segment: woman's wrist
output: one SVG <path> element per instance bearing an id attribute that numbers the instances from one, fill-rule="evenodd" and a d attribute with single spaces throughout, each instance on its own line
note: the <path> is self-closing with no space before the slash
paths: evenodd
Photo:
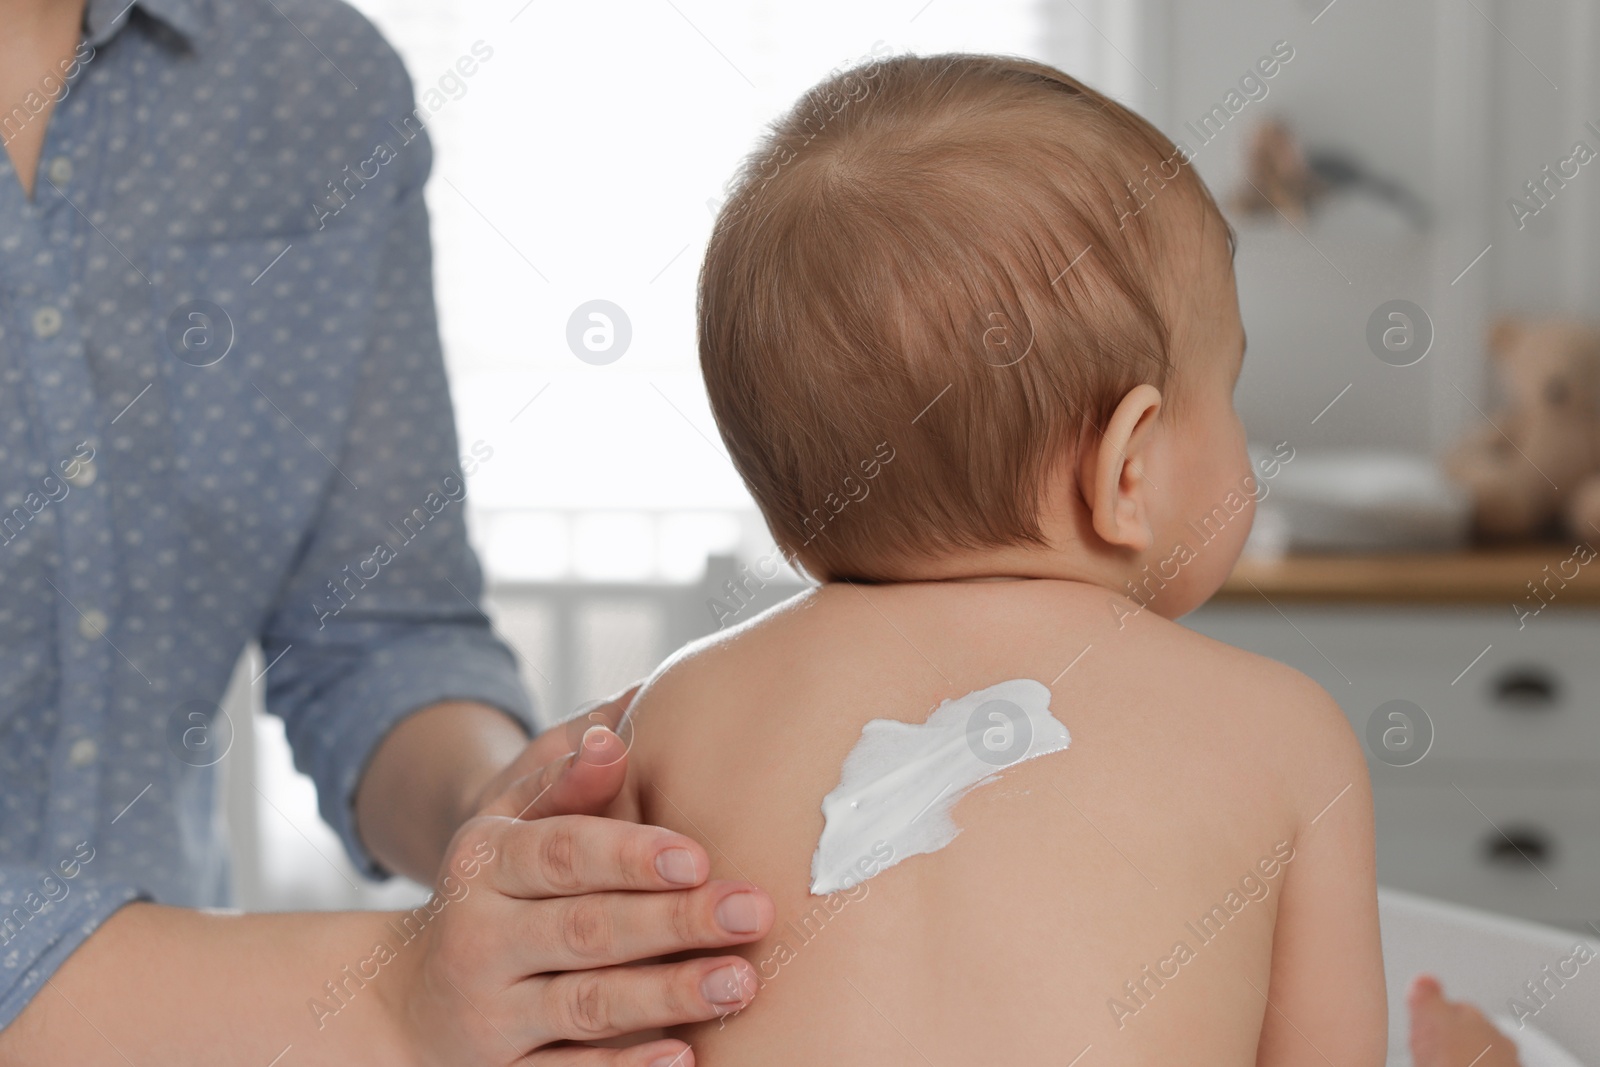
<path id="1" fill-rule="evenodd" d="M 460 825 L 476 813 L 475 803 L 493 780 L 529 744 L 526 732 L 509 714 L 483 704 L 455 701 L 431 705 L 403 719 L 377 747 L 358 787 L 355 802 L 358 831 L 364 846 L 385 868 L 425 884 L 432 882 L 447 845 Z"/>
<path id="2" fill-rule="evenodd" d="M 360 913 L 368 920 L 370 948 L 360 962 L 362 972 L 374 975 L 367 987 L 372 994 L 371 1011 L 357 1022 L 371 1048 L 371 1063 L 395 1067 L 430 1067 L 412 1017 L 416 998 L 424 993 L 422 961 L 431 923 L 420 921 L 416 913 L 428 914 L 424 907 L 408 911 L 387 911 Z"/>
<path id="3" fill-rule="evenodd" d="M 387 1067 L 424 1067 L 409 1020 L 410 1007 L 420 992 L 421 960 L 427 924 L 405 911 L 362 911 L 338 913 L 337 948 L 330 952 L 317 984 L 303 1000 L 310 1035 L 293 1045 L 307 1063 L 341 1063 Z M 426 908 L 416 910 L 426 917 Z"/>

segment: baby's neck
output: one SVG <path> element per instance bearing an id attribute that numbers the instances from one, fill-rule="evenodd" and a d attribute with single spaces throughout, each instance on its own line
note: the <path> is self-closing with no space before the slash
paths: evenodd
<path id="1" fill-rule="evenodd" d="M 1213 590 L 1204 590 L 1198 597 L 1193 589 L 1163 588 L 1156 590 L 1149 588 L 1154 579 L 1147 561 L 1131 553 L 1089 552 L 1037 547 L 1008 546 L 1001 548 L 951 554 L 936 560 L 920 561 L 897 575 L 894 581 L 904 583 L 938 582 L 942 583 L 1057 582 L 1098 589 L 1130 600 L 1140 610 L 1147 608 L 1164 617 L 1175 618 L 1191 610 Z"/>
<path id="2" fill-rule="evenodd" d="M 935 559 L 919 561 L 907 567 L 896 579 L 905 582 L 961 582 L 1038 580 L 1078 582 L 1120 592 L 1126 580 L 1138 568 L 1132 562 L 1120 565 L 1116 560 L 1093 554 L 1033 546 L 1006 546 L 998 548 L 958 552 Z"/>

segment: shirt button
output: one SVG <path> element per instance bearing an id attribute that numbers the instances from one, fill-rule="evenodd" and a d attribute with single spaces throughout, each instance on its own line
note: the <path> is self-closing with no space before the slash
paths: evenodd
<path id="1" fill-rule="evenodd" d="M 91 640 L 101 637 L 108 627 L 109 621 L 106 615 L 97 609 L 91 608 L 80 615 L 78 630 L 81 636 Z"/>
<path id="2" fill-rule="evenodd" d="M 78 461 L 74 472 L 64 475 L 66 481 L 74 487 L 85 488 L 93 484 L 97 476 L 97 470 L 92 460 Z"/>
<path id="3" fill-rule="evenodd" d="M 76 767 L 83 767 L 94 761 L 98 754 L 98 747 L 95 741 L 89 738 L 81 738 L 74 742 L 69 751 L 69 759 L 71 764 Z"/>
<path id="4" fill-rule="evenodd" d="M 66 184 L 72 179 L 73 169 L 70 159 L 64 156 L 59 156 L 51 160 L 47 169 L 47 176 L 50 181 L 58 185 Z"/>
<path id="5" fill-rule="evenodd" d="M 50 338 L 59 332 L 63 323 L 62 315 L 57 308 L 46 306 L 38 309 L 34 312 L 32 323 L 35 334 L 41 339 Z"/>

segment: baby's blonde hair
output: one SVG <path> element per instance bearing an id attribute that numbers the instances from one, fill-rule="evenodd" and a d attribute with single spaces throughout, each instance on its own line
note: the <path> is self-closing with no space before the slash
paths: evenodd
<path id="1" fill-rule="evenodd" d="M 1230 233 L 1208 191 L 1169 139 L 1128 109 L 1052 67 L 1016 58 L 954 54 L 896 57 L 836 74 L 805 94 L 746 161 L 717 220 L 699 278 L 700 362 L 722 437 L 781 548 L 818 578 L 885 582 L 916 577 L 918 565 L 953 551 L 1043 541 L 1038 512 L 1045 468 L 1105 421 L 1130 388 L 1148 382 L 1168 392 L 1173 291 L 1199 262 L 1197 237 L 1213 219 Z"/>

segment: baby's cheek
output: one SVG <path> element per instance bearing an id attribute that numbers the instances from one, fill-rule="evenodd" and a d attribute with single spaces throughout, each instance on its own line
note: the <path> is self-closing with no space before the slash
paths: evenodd
<path id="1" fill-rule="evenodd" d="M 1227 422 L 1213 423 L 1214 431 L 1206 441 L 1194 443 L 1206 469 L 1205 476 L 1192 484 L 1205 487 L 1203 497 L 1192 502 L 1196 520 L 1187 527 L 1197 550 L 1191 566 L 1186 567 L 1183 595 L 1191 609 L 1208 599 L 1228 578 L 1240 555 L 1254 520 L 1259 489 L 1244 441 L 1242 428 L 1235 431 Z"/>

